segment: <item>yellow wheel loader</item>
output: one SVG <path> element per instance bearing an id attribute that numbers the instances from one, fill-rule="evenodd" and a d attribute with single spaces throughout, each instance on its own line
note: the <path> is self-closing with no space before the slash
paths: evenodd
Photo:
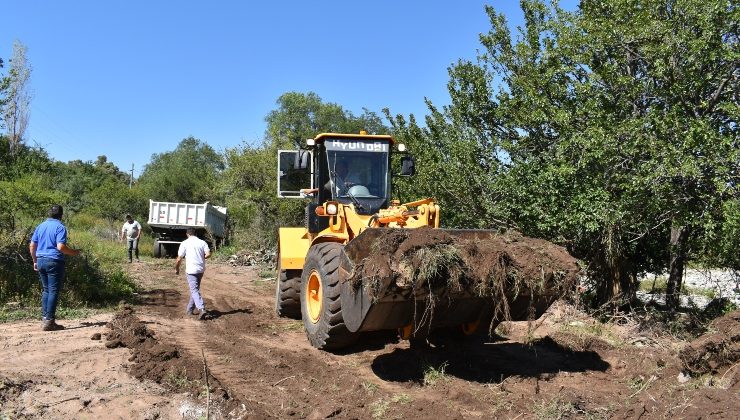
<path id="1" fill-rule="evenodd" d="M 496 322 L 506 319 L 526 319 L 541 314 L 553 300 L 559 288 L 552 285 L 573 280 L 577 268 L 566 252 L 559 266 L 539 255 L 564 253 L 562 249 L 549 243 L 536 246 L 516 238 L 500 238 L 497 231 L 440 229 L 440 207 L 433 199 L 426 199 L 403 204 L 391 199 L 392 155 L 399 154 L 400 176 L 412 176 L 415 171 L 415 160 L 389 135 L 323 133 L 308 141 L 302 150 L 278 150 L 278 196 L 285 198 L 310 198 L 305 215 L 305 227 L 280 227 L 277 262 L 278 278 L 276 289 L 275 310 L 279 316 L 302 319 L 311 344 L 319 349 L 334 350 L 349 346 L 365 331 L 398 330 L 403 338 L 425 337 L 434 330 L 449 329 L 468 335 L 483 325 L 491 332 Z M 529 257 L 538 269 L 528 274 L 522 262 Z M 491 252 L 502 247 L 512 248 L 505 253 Z M 534 278 L 533 282 L 521 283 L 523 277 Z"/>

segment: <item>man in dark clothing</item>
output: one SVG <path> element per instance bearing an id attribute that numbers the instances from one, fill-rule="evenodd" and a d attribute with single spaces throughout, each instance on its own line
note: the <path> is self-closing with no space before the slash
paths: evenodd
<path id="1" fill-rule="evenodd" d="M 67 246 L 67 231 L 61 220 L 63 213 L 63 208 L 59 205 L 53 205 L 49 211 L 49 218 L 36 227 L 30 242 L 29 248 L 33 261 L 34 270 L 38 272 L 42 289 L 41 303 L 42 307 L 42 328 L 45 332 L 64 328 L 55 323 L 55 316 L 59 294 L 63 285 L 65 266 L 65 255 L 75 256 L 80 254 L 79 250 L 72 249 Z"/>

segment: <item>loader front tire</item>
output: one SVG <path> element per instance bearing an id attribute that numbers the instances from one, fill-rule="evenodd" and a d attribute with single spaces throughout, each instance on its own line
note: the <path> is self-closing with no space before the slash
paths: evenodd
<path id="1" fill-rule="evenodd" d="M 341 278 L 339 269 L 340 257 L 343 250 L 343 244 L 329 242 L 315 245 L 310 248 L 303 271 L 300 294 L 302 318 L 309 340 L 314 347 L 325 350 L 336 350 L 349 346 L 357 340 L 359 333 L 352 333 L 346 327 L 343 320 L 341 304 Z"/>
<path id="2" fill-rule="evenodd" d="M 280 317 L 284 317 L 298 320 L 301 319 L 300 287 L 301 281 L 301 270 L 283 270 L 280 263 L 280 257 L 278 254 L 278 264 L 277 271 L 278 275 L 276 287 L 275 308 L 276 314 Z"/>

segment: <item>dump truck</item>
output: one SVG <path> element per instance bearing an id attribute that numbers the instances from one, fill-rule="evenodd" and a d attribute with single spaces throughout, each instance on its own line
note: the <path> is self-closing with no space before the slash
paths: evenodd
<path id="1" fill-rule="evenodd" d="M 279 228 L 275 309 L 277 316 L 302 319 L 310 343 L 318 349 L 335 350 L 351 346 L 365 331 L 396 330 L 403 339 L 424 340 L 436 331 L 451 331 L 464 335 L 491 331 L 502 320 L 524 320 L 539 317 L 555 299 L 573 287 L 579 270 L 575 260 L 562 247 L 510 231 L 449 229 L 440 228 L 441 208 L 431 197 L 403 204 L 391 198 L 393 167 L 404 177 L 415 175 L 415 158 L 389 135 L 321 133 L 297 150 L 278 150 L 278 197 L 307 199 L 304 226 Z"/>
<path id="2" fill-rule="evenodd" d="M 196 235 L 208 242 L 211 247 L 219 247 L 225 238 L 227 213 L 226 207 L 215 206 L 207 202 L 200 204 L 156 201 L 149 199 L 149 209 L 148 224 L 156 237 L 153 246 L 153 257 L 158 258 L 168 256 L 172 257 L 176 256 L 179 244 L 187 238 L 186 232 L 188 228 L 195 228 Z"/>

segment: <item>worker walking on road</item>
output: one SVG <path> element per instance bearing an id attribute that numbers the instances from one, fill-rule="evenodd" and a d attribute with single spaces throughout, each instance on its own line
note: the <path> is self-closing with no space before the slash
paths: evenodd
<path id="1" fill-rule="evenodd" d="M 198 309 L 199 313 L 198 320 L 204 320 L 207 313 L 203 299 L 200 292 L 200 285 L 205 269 L 205 260 L 211 256 L 209 247 L 207 243 L 196 236 L 196 232 L 194 228 L 188 228 L 186 232 L 188 238 L 180 244 L 176 261 L 175 266 L 176 273 L 179 274 L 181 261 L 184 257 L 186 261 L 185 267 L 186 275 L 190 291 L 190 297 L 189 302 L 186 308 L 186 312 L 189 316 L 193 314 L 194 309 Z"/>
<path id="2" fill-rule="evenodd" d="M 59 330 L 64 328 L 54 322 L 58 300 L 63 285 L 65 270 L 65 255 L 75 256 L 80 254 L 81 251 L 67 247 L 67 229 L 61 221 L 63 214 L 63 208 L 59 205 L 53 205 L 48 212 L 49 218 L 36 227 L 29 245 L 29 250 L 32 257 L 34 271 L 38 272 L 39 277 L 42 288 L 41 302 L 42 312 L 42 330 L 47 331 Z"/>
<path id="3" fill-rule="evenodd" d="M 127 239 L 128 263 L 132 263 L 132 251 L 135 252 L 136 261 L 140 263 L 139 255 L 138 242 L 141 235 L 141 226 L 138 221 L 134 220 L 130 214 L 126 215 L 126 220 L 119 234 L 119 240 L 123 240 L 124 235 Z"/>

